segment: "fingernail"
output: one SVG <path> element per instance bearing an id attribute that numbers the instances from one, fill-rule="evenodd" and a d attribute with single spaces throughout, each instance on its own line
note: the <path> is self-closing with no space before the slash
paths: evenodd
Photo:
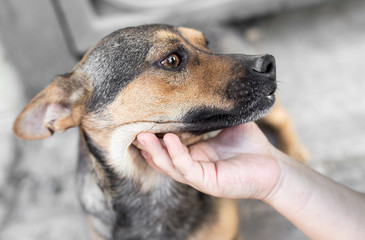
<path id="1" fill-rule="evenodd" d="M 167 147 L 167 143 L 166 143 L 165 139 L 164 139 L 160 140 L 160 141 L 164 148 L 165 147 L 166 148 Z"/>
<path id="2" fill-rule="evenodd" d="M 169 143 L 166 139 L 166 136 L 165 138 L 166 135 L 163 137 L 162 141 L 161 141 L 164 147 L 168 147 Z"/>
<path id="3" fill-rule="evenodd" d="M 142 139 L 141 139 L 140 135 L 142 134 L 138 135 L 137 134 L 137 139 L 139 143 L 143 146 L 145 146 L 145 141 Z"/>

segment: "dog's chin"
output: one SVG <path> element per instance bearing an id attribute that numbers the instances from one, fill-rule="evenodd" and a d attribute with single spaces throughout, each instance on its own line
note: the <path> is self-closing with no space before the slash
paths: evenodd
<path id="1" fill-rule="evenodd" d="M 215 108 L 203 107 L 191 110 L 185 117 L 184 121 L 185 125 L 183 129 L 180 130 L 183 132 L 187 132 L 195 136 L 201 135 L 210 132 L 214 131 L 257 120 L 267 115 L 273 106 L 275 102 L 275 95 L 269 95 L 264 98 L 250 105 L 244 105 L 236 107 L 229 111 Z"/>

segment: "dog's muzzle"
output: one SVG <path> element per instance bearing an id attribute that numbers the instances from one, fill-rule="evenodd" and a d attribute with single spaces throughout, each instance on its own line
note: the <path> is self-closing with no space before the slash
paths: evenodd
<path id="1" fill-rule="evenodd" d="M 242 77 L 239 77 L 230 83 L 227 89 L 227 97 L 234 100 L 238 105 L 246 104 L 266 96 L 272 98 L 276 90 L 276 69 L 275 58 L 271 55 L 248 56 L 246 55 L 236 55 L 235 58 L 236 60 L 241 62 L 240 66 L 246 70 Z"/>
<path id="2" fill-rule="evenodd" d="M 254 121 L 264 116 L 271 108 L 275 102 L 275 98 L 274 94 L 276 90 L 276 73 L 275 60 L 273 56 L 269 55 L 250 56 L 246 55 L 231 55 L 236 63 L 234 71 L 235 76 L 226 89 L 226 93 L 224 97 L 233 101 L 234 105 L 233 109 L 223 109 L 212 107 L 203 106 L 192 109 L 186 114 L 184 121 L 187 125 L 185 130 L 198 134 L 244 123 L 250 121 Z"/>

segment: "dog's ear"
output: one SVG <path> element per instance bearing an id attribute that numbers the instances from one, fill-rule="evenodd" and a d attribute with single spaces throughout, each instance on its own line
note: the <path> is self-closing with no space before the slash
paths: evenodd
<path id="1" fill-rule="evenodd" d="M 58 77 L 48 86 L 42 91 L 34 97 L 18 116 L 13 125 L 13 131 L 17 137 L 28 140 L 37 139 L 42 139 L 50 136 L 55 132 L 62 132 L 69 128 L 77 126 L 80 124 L 81 118 L 88 95 L 88 86 L 87 81 L 79 76 L 76 76 L 72 73 Z"/>

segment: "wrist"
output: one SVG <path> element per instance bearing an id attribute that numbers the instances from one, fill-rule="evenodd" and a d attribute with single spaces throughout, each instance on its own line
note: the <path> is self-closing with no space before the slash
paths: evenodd
<path id="1" fill-rule="evenodd" d="M 273 147 L 271 153 L 274 162 L 275 161 L 277 165 L 277 177 L 276 179 L 272 179 L 273 183 L 271 188 L 269 189 L 267 195 L 263 198 L 258 200 L 261 200 L 270 205 L 271 205 L 272 200 L 276 198 L 278 193 L 281 192 L 281 191 L 283 187 L 283 183 L 286 181 L 287 175 L 285 164 L 283 161 L 283 153 L 282 153 L 277 149 Z"/>
<path id="2" fill-rule="evenodd" d="M 323 176 L 319 174 L 309 167 L 285 154 L 278 150 L 277 149 L 274 155 L 280 167 L 280 176 L 275 186 L 267 197 L 263 201 L 274 208 L 280 213 L 285 216 L 291 221 L 302 215 L 306 215 L 307 210 L 314 198 L 319 195 L 323 196 L 326 191 L 326 181 Z"/>
<path id="3" fill-rule="evenodd" d="M 277 180 L 274 185 L 269 192 L 269 194 L 262 200 L 268 204 L 274 207 L 276 202 L 280 202 L 284 199 L 286 199 L 297 196 L 297 192 L 299 185 L 303 186 L 302 184 L 306 185 L 306 179 L 301 179 L 301 173 L 304 172 L 306 167 L 301 163 L 275 148 L 273 148 L 272 153 L 273 157 L 277 163 L 278 167 L 278 176 Z M 287 196 L 291 194 L 294 195 Z"/>
<path id="4" fill-rule="evenodd" d="M 276 153 L 273 152 L 266 155 L 253 155 L 249 157 L 252 161 L 251 166 L 248 161 L 245 163 L 249 165 L 251 176 L 244 176 L 249 180 L 246 184 L 242 184 L 243 188 L 242 193 L 243 195 L 239 198 L 249 198 L 261 200 L 266 202 L 274 196 L 280 184 L 282 177 L 282 165 L 276 156 Z M 241 158 L 247 158 L 247 156 L 245 156 Z"/>

